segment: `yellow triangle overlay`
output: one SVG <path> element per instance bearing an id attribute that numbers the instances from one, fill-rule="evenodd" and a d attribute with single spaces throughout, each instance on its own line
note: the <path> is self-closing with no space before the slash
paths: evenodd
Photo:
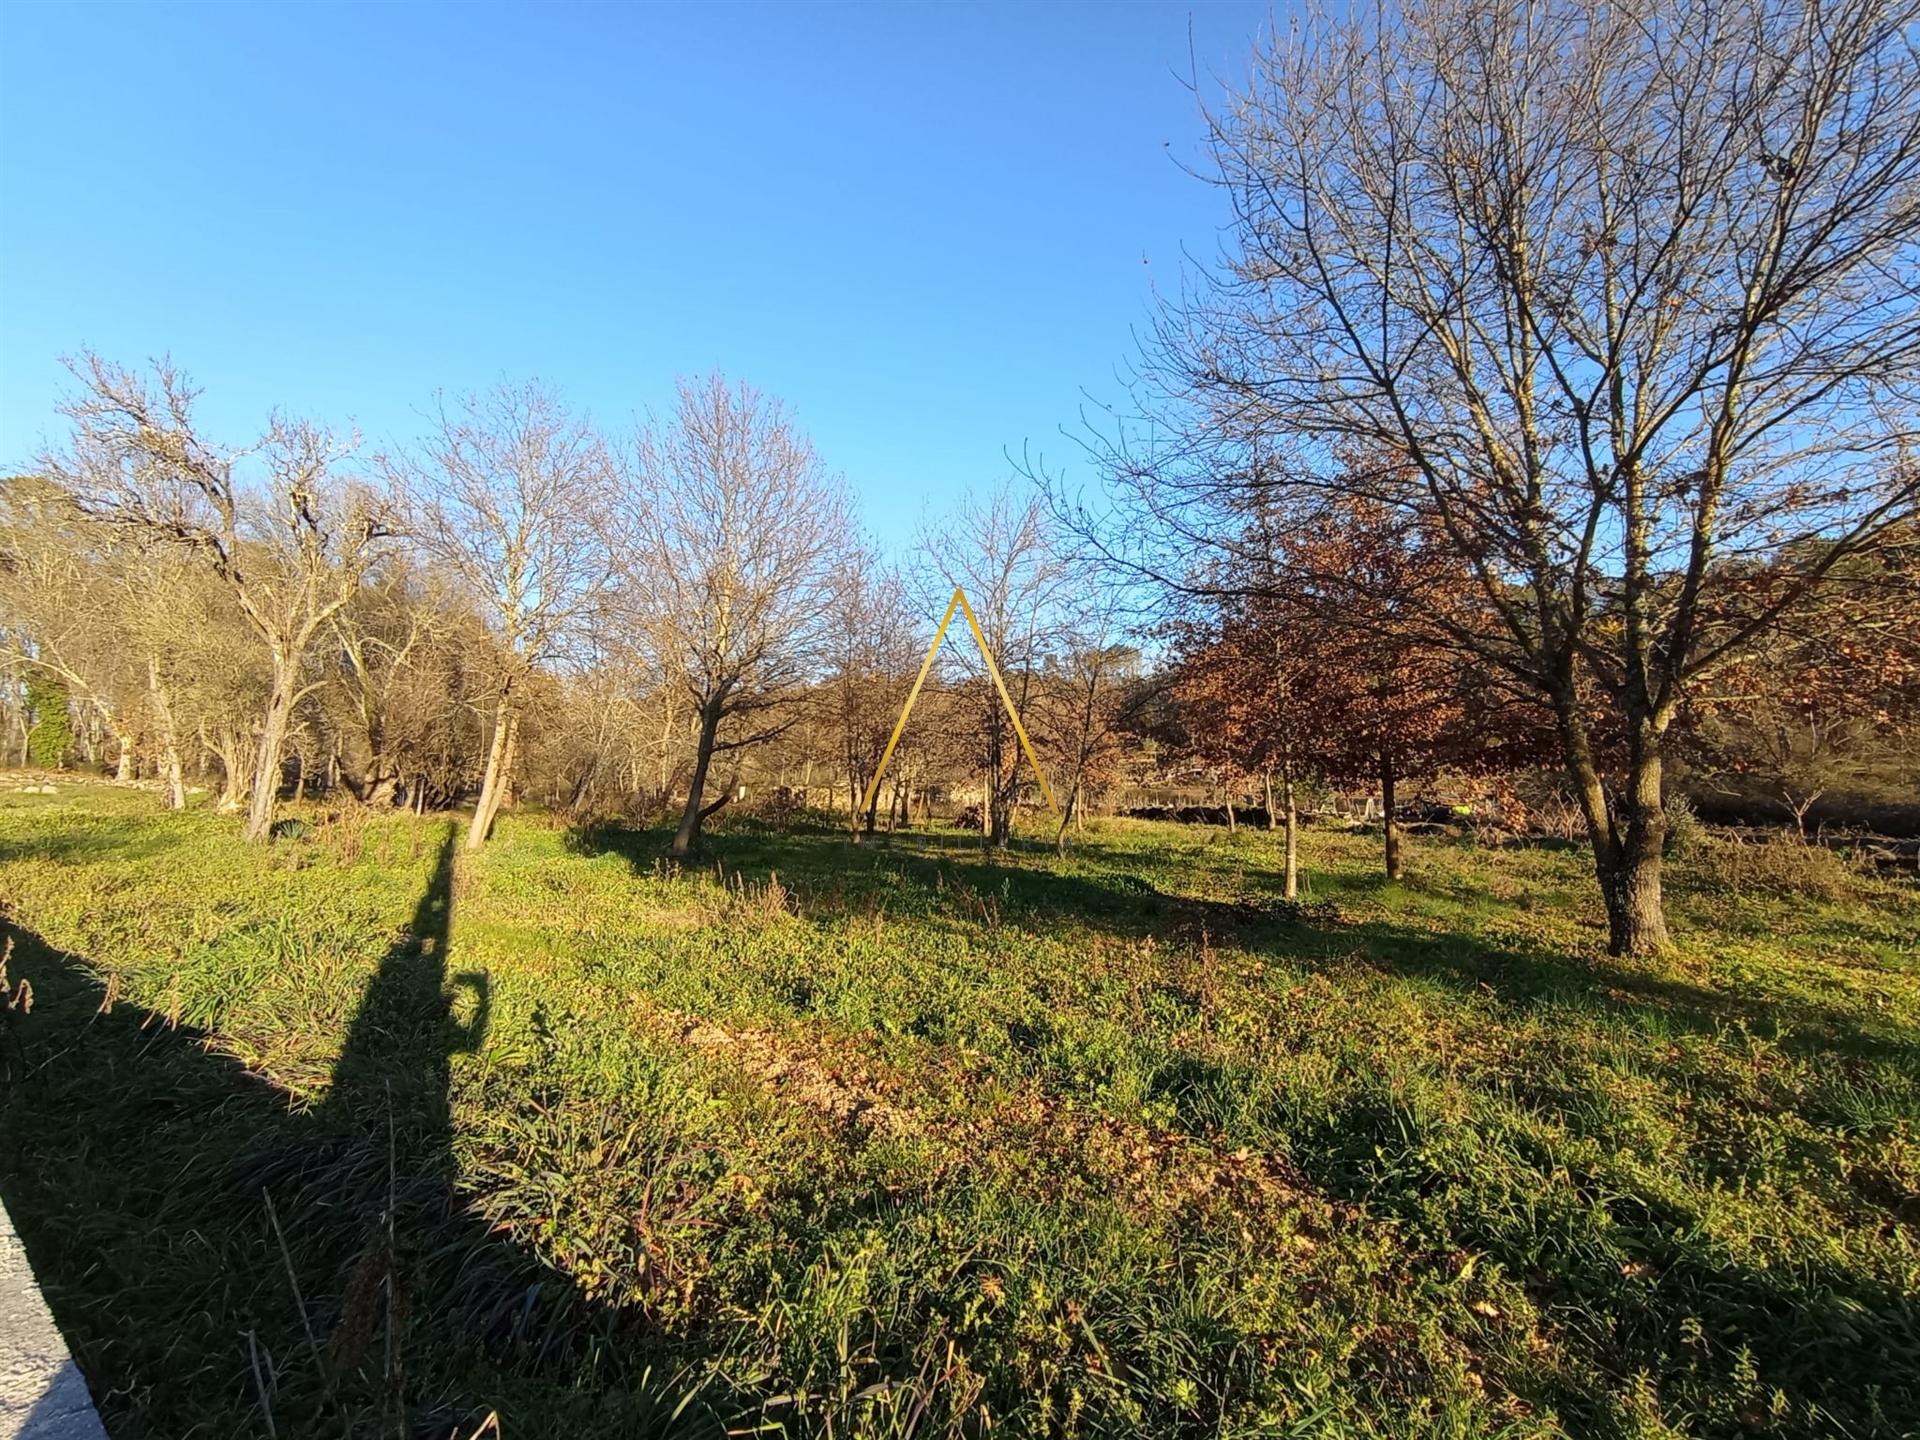
<path id="1" fill-rule="evenodd" d="M 1054 797 L 980 627 L 962 588 L 957 586 L 938 628 L 859 809 L 852 818 L 857 830 L 860 815 L 864 815 L 872 804 L 882 778 L 957 608 L 964 612 L 977 644 L 1027 758 L 1034 770 L 1052 813 L 1057 817 L 1059 813 Z"/>

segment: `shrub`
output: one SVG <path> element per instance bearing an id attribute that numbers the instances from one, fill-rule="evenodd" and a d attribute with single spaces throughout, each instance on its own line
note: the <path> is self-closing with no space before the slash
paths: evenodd
<path id="1" fill-rule="evenodd" d="M 1701 836 L 1683 853 L 1676 871 L 1681 882 L 1699 890 L 1738 893 L 1746 892 L 1792 896 L 1832 903 L 1854 898 L 1860 890 L 1860 879 L 1837 852 L 1783 835 L 1759 841 L 1713 836 L 1701 828 Z"/>
<path id="2" fill-rule="evenodd" d="M 1665 854 L 1673 858 L 1685 858 L 1698 852 L 1711 838 L 1706 827 L 1700 819 L 1690 799 L 1682 793 L 1672 792 L 1666 795 L 1664 803 L 1667 831 Z"/>

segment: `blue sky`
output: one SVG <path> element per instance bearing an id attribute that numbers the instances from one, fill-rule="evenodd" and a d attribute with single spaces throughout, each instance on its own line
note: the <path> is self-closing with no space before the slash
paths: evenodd
<path id="1" fill-rule="evenodd" d="M 716 367 L 787 399 L 831 466 L 845 473 L 882 541 L 904 543 L 923 511 L 1007 474 L 1003 452 L 1030 442 L 1064 461 L 1084 391 L 1112 399 L 1155 287 L 1177 288 L 1183 250 L 1212 255 L 1224 216 L 1219 195 L 1178 167 L 1199 157 L 1200 121 L 1180 78 L 1195 58 L 1203 73 L 1241 75 L 1266 5 L 782 6 L 8 5 L 0 22 L 0 464 L 17 467 L 62 433 L 53 407 L 68 382 L 57 358 L 84 345 L 129 363 L 167 351 L 203 386 L 202 421 L 222 438 L 246 439 L 273 405 L 361 428 L 371 449 L 411 436 L 432 393 L 539 375 L 614 430 L 669 399 L 673 376 Z"/>

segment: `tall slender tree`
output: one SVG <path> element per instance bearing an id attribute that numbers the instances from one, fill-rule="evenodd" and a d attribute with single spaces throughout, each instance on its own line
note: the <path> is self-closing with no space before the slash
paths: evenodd
<path id="1" fill-rule="evenodd" d="M 500 645 L 501 664 L 491 707 L 491 733 L 478 801 L 465 839 L 468 850 L 483 846 L 511 783 L 522 695 L 536 666 L 559 661 L 579 639 L 609 582 L 612 568 L 603 523 L 613 492 L 612 467 L 606 447 L 584 419 L 570 414 L 550 389 L 534 382 L 502 387 L 437 408 L 435 431 L 414 451 L 387 458 L 386 471 L 407 502 L 411 528 L 420 543 L 463 581 L 490 622 Z"/>
<path id="2" fill-rule="evenodd" d="M 671 848 L 676 857 L 694 850 L 705 821 L 737 795 L 737 772 L 708 798 L 713 760 L 723 754 L 738 762 L 751 748 L 781 734 L 799 718 L 792 700 L 819 663 L 851 529 L 845 492 L 779 402 L 716 374 L 699 381 L 682 381 L 673 418 L 646 427 L 627 469 L 620 515 L 622 608 L 690 702 L 696 739 L 686 797 Z"/>

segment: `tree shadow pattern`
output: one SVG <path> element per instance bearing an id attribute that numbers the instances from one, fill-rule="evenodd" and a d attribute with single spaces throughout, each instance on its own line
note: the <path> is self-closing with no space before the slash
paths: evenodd
<path id="1" fill-rule="evenodd" d="M 1363 1078 L 1336 1107 L 1305 1118 L 1271 1068 L 1181 1054 L 1155 1076 L 1154 1094 L 1172 1103 L 1186 1131 L 1225 1145 L 1283 1137 L 1290 1157 L 1323 1192 L 1393 1220 L 1435 1254 L 1480 1252 L 1516 1278 L 1565 1344 L 1569 1363 L 1547 1369 L 1527 1397 L 1588 1434 L 1624 1433 L 1618 1399 L 1644 1380 L 1737 1400 L 1740 1430 L 1779 1433 L 1770 1390 L 1778 1390 L 1789 1414 L 1843 1435 L 1920 1434 L 1920 1298 L 1832 1253 L 1769 1266 L 1730 1254 L 1699 1209 L 1648 1186 L 1624 1188 L 1617 1168 L 1572 1162 L 1523 1135 L 1501 1137 L 1511 1152 L 1497 1155 L 1469 1123 Z M 727 874 L 762 884 L 776 872 L 815 914 L 855 913 L 896 892 L 895 877 L 926 892 L 961 890 L 991 906 L 991 920 L 1043 934 L 1061 921 L 1125 940 L 1228 946 L 1342 983 L 1372 973 L 1432 986 L 1517 1023 L 1551 1014 L 1553 1024 L 1735 1046 L 1747 1037 L 1805 1065 L 1814 1079 L 1792 1093 L 1766 1095 L 1704 1067 L 1662 1078 L 1691 1106 L 1714 1105 L 1734 1120 L 1790 1113 L 1794 1126 L 1826 1132 L 1776 1172 L 1732 1146 L 1704 1187 L 1770 1185 L 1799 1163 L 1845 1192 L 1894 1252 L 1920 1244 L 1920 1196 L 1898 1175 L 1855 1164 L 1837 1183 L 1829 1172 L 1863 1123 L 1854 1098 L 1897 1075 L 1920 1076 L 1920 1050 L 1909 1032 L 1812 999 L 1732 992 L 1683 975 L 1608 959 L 1381 921 L 1314 923 L 1298 907 L 1165 894 L 1121 865 L 1062 870 L 984 851 L 970 836 L 904 836 L 854 847 L 842 833 L 793 836 L 744 827 L 713 836 L 707 859 Z M 1543 1058 L 1527 1077 L 1527 1098 L 1581 1132 L 1595 1099 Z M 653 833 L 608 831 L 592 847 L 648 871 L 661 849 Z M 1028 1054 L 1046 1049 L 1053 1031 L 1045 1014 L 1009 1023 L 1008 1046 Z M 1248 868 L 1246 891 L 1279 895 L 1279 876 Z M 1350 877 L 1349 894 L 1386 888 L 1386 877 Z M 1701 1415 L 1703 1433 L 1724 1428 Z"/>

